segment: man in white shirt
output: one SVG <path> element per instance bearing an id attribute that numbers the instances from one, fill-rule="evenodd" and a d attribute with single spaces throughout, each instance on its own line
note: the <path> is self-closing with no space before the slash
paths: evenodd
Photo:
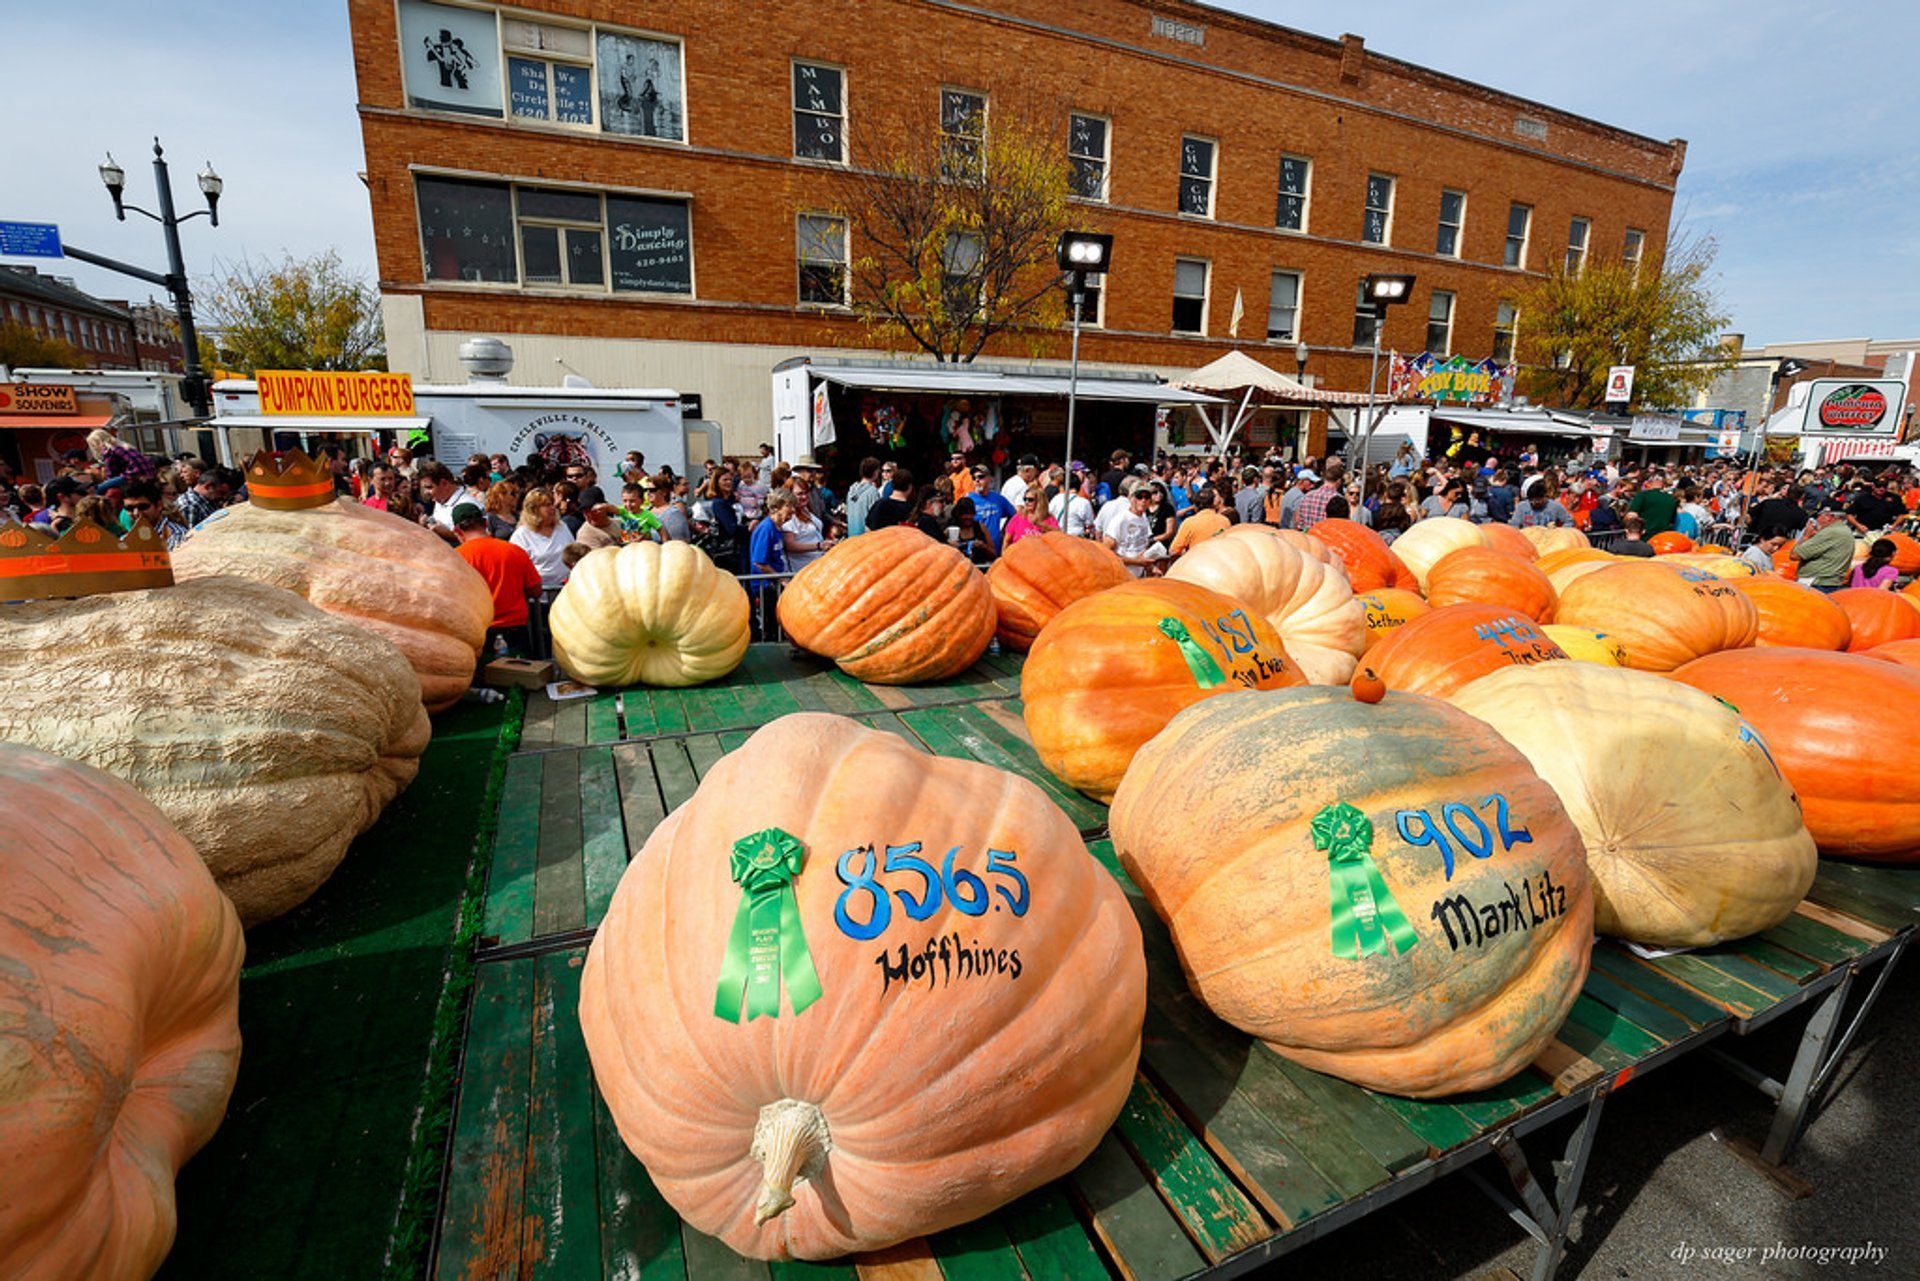
<path id="1" fill-rule="evenodd" d="M 1027 489 L 1036 480 L 1039 464 L 1038 456 L 1027 454 L 1019 458 L 1016 472 L 1003 483 L 1000 490 L 1001 496 L 1008 500 L 1016 512 L 1022 507 Z"/>
<path id="2" fill-rule="evenodd" d="M 1073 473 L 1075 487 L 1071 490 L 1064 489 L 1053 498 L 1049 508 L 1050 513 L 1063 532 L 1073 537 L 1088 537 L 1093 527 L 1095 517 L 1090 493 L 1091 479 L 1086 471 L 1076 463 Z"/>
<path id="3" fill-rule="evenodd" d="M 1151 494 L 1146 484 L 1137 484 L 1123 501 L 1126 507 L 1102 529 L 1102 541 L 1120 557 L 1135 578 L 1144 577 L 1157 558 L 1148 555 L 1152 545 L 1152 524 L 1148 511 Z"/>
<path id="4" fill-rule="evenodd" d="M 1130 510 L 1129 496 L 1140 486 L 1134 477 L 1128 477 L 1120 482 L 1119 491 L 1100 506 L 1094 519 L 1094 532 L 1103 539 L 1111 534 L 1115 523 L 1126 516 Z"/>

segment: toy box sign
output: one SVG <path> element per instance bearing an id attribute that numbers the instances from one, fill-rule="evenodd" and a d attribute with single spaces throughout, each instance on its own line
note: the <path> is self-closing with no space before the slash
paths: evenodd
<path id="1" fill-rule="evenodd" d="M 1823 378 L 1812 381 L 1808 392 L 1802 434 L 1883 437 L 1897 437 L 1905 409 L 1906 384 L 1894 379 L 1865 379 Z"/>
<path id="2" fill-rule="evenodd" d="M 1475 362 L 1463 356 L 1437 357 L 1429 352 L 1413 356 L 1393 355 L 1389 368 L 1389 394 L 1395 400 L 1418 400 L 1471 405 L 1490 404 L 1507 399 L 1512 393 L 1514 366 L 1502 366 L 1490 359 Z"/>

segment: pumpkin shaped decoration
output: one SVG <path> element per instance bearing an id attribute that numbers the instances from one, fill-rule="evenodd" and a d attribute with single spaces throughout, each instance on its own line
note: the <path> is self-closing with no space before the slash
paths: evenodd
<path id="1" fill-rule="evenodd" d="M 555 660 L 576 681 L 595 686 L 689 686 L 723 678 L 738 666 L 750 641 L 749 604 L 737 577 L 718 568 L 709 556 L 688 542 L 640 542 L 598 550 L 581 559 L 551 608 L 549 623 Z"/>
<path id="2" fill-rule="evenodd" d="M 243 941 L 239 920 L 184 837 L 132 787 L 92 767 L 6 743 L 0 746 L 0 825 L 10 840 L 0 874 L 0 1079 L 5 1081 L 0 1126 L 0 1275 L 34 1281 L 152 1276 L 168 1252 L 175 1233 L 174 1175 L 220 1126 L 234 1084 L 241 1049 L 237 1017 Z"/>
<path id="3" fill-rule="evenodd" d="M 1625 647 L 1618 639 L 1604 633 L 1561 624 L 1551 624 L 1542 626 L 1541 631 L 1562 648 L 1570 659 L 1616 668 L 1629 666 Z"/>
<path id="4" fill-rule="evenodd" d="M 977 662 L 994 636 L 995 609 L 986 580 L 958 549 L 932 539 L 912 526 L 892 526 L 842 541 L 793 577 L 781 596 L 777 613 L 782 629 L 799 646 L 834 661 L 846 674 L 865 682 L 889 685 L 942 680 L 965 670 Z"/>
<path id="5" fill-rule="evenodd" d="M 764 727 L 710 770 L 691 799 L 657 827 L 622 878 L 581 974 L 580 1020 L 595 1077 L 622 1137 L 684 1220 L 742 1254 L 765 1259 L 842 1257 L 965 1223 L 1072 1169 L 1092 1151 L 1123 1105 L 1135 1078 L 1146 1000 L 1142 936 L 1122 891 L 1085 849 L 1071 822 L 1029 781 L 983 765 L 920 754 L 893 736 L 826 714 L 793 714 Z"/>
<path id="6" fill-rule="evenodd" d="M 1759 735 L 1730 708 L 1696 689 L 1655 675 L 1576 662 L 1498 672 L 1455 694 L 1453 705 L 1489 723 L 1523 754 L 1559 797 L 1583 840 L 1593 884 L 1596 932 L 1660 947 L 1705 947 L 1770 928 L 1788 916 L 1810 888 L 1818 862 L 1814 841 L 1805 828 L 1797 800 Z"/>
<path id="7" fill-rule="evenodd" d="M 1407 622 L 1368 654 L 1368 663 L 1390 689 L 1444 698 L 1471 681 L 1510 665 L 1524 665 L 1565 659 L 1569 656 L 1527 615 L 1487 605 L 1461 604 L 1434 609 Z"/>
<path id="8" fill-rule="evenodd" d="M 197 527 L 172 555 L 176 581 L 215 576 L 248 578 L 294 592 L 325 611 L 378 634 L 399 648 L 417 674 L 422 702 L 434 713 L 454 705 L 473 682 L 476 661 L 495 610 L 486 581 L 446 543 L 422 526 L 362 504 L 337 499 L 315 508 L 282 511 L 248 503 L 228 508 Z"/>
<path id="9" fill-rule="evenodd" d="M 1573 582 L 1560 595 L 1555 621 L 1611 634 L 1625 645 L 1632 668 L 1664 673 L 1708 652 L 1752 646 L 1759 626 L 1755 604 L 1733 584 L 1693 570 L 1677 570 L 1658 562 L 1644 560 L 1613 565 Z"/>
<path id="10" fill-rule="evenodd" d="M 1656 555 L 1664 555 L 1692 552 L 1695 546 L 1693 538 L 1674 530 L 1668 530 L 1654 535 L 1648 540 L 1648 544 L 1654 551 Z"/>
<path id="11" fill-rule="evenodd" d="M 1479 526 L 1487 538 L 1489 547 L 1528 562 L 1536 561 L 1541 555 L 1541 549 L 1519 529 L 1509 525 L 1497 523 L 1489 523 Z"/>
<path id="12" fill-rule="evenodd" d="M 1534 1058 L 1557 1030 L 1585 978 L 1592 935 L 1592 900 L 1580 839 L 1560 802 L 1519 753 L 1488 726 L 1438 700 L 1391 691 L 1377 705 L 1358 701 L 1341 688 L 1316 687 L 1229 695 L 1190 707 L 1143 747 L 1113 803 L 1111 829 L 1117 854 L 1170 930 L 1191 989 L 1215 1014 L 1297 1062 L 1377 1090 L 1426 1098 L 1473 1090 L 1505 1080 Z M 1200 797 L 1232 798 L 1229 804 L 1195 805 Z"/>
<path id="13" fill-rule="evenodd" d="M 1920 611 L 1903 602 L 1891 591 L 1867 588 L 1847 588 L 1826 594 L 1826 599 L 1846 612 L 1852 632 L 1847 647 L 1850 652 L 1862 652 L 1892 642 L 1920 637 Z"/>
<path id="14" fill-rule="evenodd" d="M 1602 550 L 1582 547 L 1561 549 L 1544 553 L 1534 563 L 1536 568 L 1546 575 L 1558 598 L 1571 583 L 1588 574 L 1610 565 L 1619 563 L 1622 559 Z"/>
<path id="15" fill-rule="evenodd" d="M 1553 526 L 1528 526 L 1520 529 L 1520 533 L 1539 549 L 1542 556 L 1557 551 L 1591 548 L 1591 543 L 1586 534 L 1577 528 Z"/>
<path id="16" fill-rule="evenodd" d="M 1366 624 L 1364 608 L 1357 602 L 1338 559 L 1318 560 L 1287 541 L 1261 535 L 1239 536 L 1229 533 L 1192 546 L 1167 572 L 1167 580 L 1194 583 L 1242 601 L 1270 622 L 1308 682 L 1330 684 L 1347 682 L 1365 646 Z"/>
<path id="17" fill-rule="evenodd" d="M 393 644 L 280 588 L 247 579 L 197 578 L 166 588 L 0 606 L 0 726 L 0 738 L 96 765 L 136 786 L 182 831 L 249 927 L 303 902 L 332 873 L 351 843 L 414 776 L 432 731 L 413 669 Z M 75 691 L 107 690 L 108 713 L 78 716 Z"/>
<path id="18" fill-rule="evenodd" d="M 1522 559 L 1490 547 L 1464 547 L 1447 553 L 1430 568 L 1427 583 L 1427 600 L 1435 608 L 1464 603 L 1486 604 L 1519 611 L 1540 624 L 1552 621 L 1556 594 L 1549 579 L 1528 559 Z"/>
<path id="19" fill-rule="evenodd" d="M 1346 518 L 1328 518 L 1315 524 L 1312 536 L 1331 549 L 1342 561 L 1352 588 L 1356 593 L 1367 593 L 1383 588 L 1418 591 L 1418 580 L 1381 536 L 1369 527 Z"/>
<path id="20" fill-rule="evenodd" d="M 1920 639 L 1909 639 L 1887 643 L 1863 652 L 1862 656 L 1899 664 L 1908 667 L 1920 668 Z"/>
<path id="21" fill-rule="evenodd" d="M 1196 584 L 1165 578 L 1135 581 L 1080 600 L 1059 613 L 1037 639 L 1022 672 L 1023 718 L 1039 758 L 1056 777 L 1101 802 L 1109 800 L 1138 748 L 1187 705 L 1241 688 L 1276 688 L 1307 683 L 1268 619 L 1248 604 Z"/>
<path id="22" fill-rule="evenodd" d="M 1913 727 L 1920 722 L 1920 673 L 1863 655 L 1777 648 L 1728 651 L 1707 655 L 1672 672 L 1672 678 L 1728 701 L 1765 741 L 1779 767 L 1800 798 L 1804 820 L 1822 854 L 1887 862 L 1920 862 L 1920 762 L 1913 747 Z"/>
<path id="23" fill-rule="evenodd" d="M 1018 540 L 991 564 L 986 577 L 997 615 L 996 633 L 1002 645 L 1021 653 L 1029 650 L 1041 630 L 1062 609 L 1080 598 L 1133 580 L 1130 571 L 1112 550 L 1092 540 L 1051 531 Z"/>
<path id="24" fill-rule="evenodd" d="M 1414 591 L 1389 588 L 1383 588 L 1355 597 L 1365 610 L 1367 631 L 1364 653 L 1370 653 L 1404 624 L 1429 611 L 1431 607 Z"/>
<path id="25" fill-rule="evenodd" d="M 1847 650 L 1852 634 L 1852 624 L 1847 612 L 1827 595 L 1776 575 L 1760 575 L 1728 581 L 1756 605 L 1757 629 L 1754 644 L 1759 647 L 1795 647 L 1826 650 Z"/>
<path id="26" fill-rule="evenodd" d="M 1448 552 L 1464 547 L 1484 547 L 1489 545 L 1489 540 L 1482 527 L 1464 519 L 1444 516 L 1434 516 L 1418 520 L 1394 541 L 1391 549 L 1415 575 L 1423 593 L 1427 589 L 1429 574 L 1433 565 Z"/>

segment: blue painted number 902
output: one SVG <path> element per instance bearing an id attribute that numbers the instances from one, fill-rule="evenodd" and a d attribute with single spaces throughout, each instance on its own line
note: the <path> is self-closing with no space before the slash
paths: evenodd
<path id="1" fill-rule="evenodd" d="M 834 905 L 835 922 L 844 935 L 857 940 L 870 940 L 883 934 L 892 921 L 893 906 L 888 887 L 879 879 L 882 874 L 908 873 L 918 878 L 917 892 L 896 888 L 891 891 L 910 921 L 926 921 L 940 909 L 943 899 L 964 916 L 983 916 L 991 905 L 988 885 L 980 875 L 954 865 L 961 846 L 950 847 L 939 869 L 920 856 L 921 842 L 885 847 L 884 859 L 877 859 L 873 846 L 849 848 L 837 860 L 836 871 L 845 888 Z M 1017 855 L 1012 851 L 989 849 L 985 875 L 1001 877 L 1006 883 L 991 886 L 1014 916 L 1025 916 L 1030 903 L 1030 886 L 1016 865 Z M 856 920 L 851 907 L 858 901 L 865 919 Z"/>
<path id="2" fill-rule="evenodd" d="M 1533 842 L 1528 828 L 1511 826 L 1508 798 L 1501 794 L 1491 794 L 1478 803 L 1481 811 L 1493 807 L 1494 828 L 1465 804 L 1451 801 L 1441 805 L 1439 821 L 1429 810 L 1400 810 L 1395 815 L 1396 829 L 1402 840 L 1413 846 L 1435 846 L 1441 852 L 1446 880 L 1450 880 L 1454 869 L 1454 847 L 1448 835 L 1475 858 L 1485 859 L 1493 855 L 1496 833 L 1502 849 L 1511 849 L 1515 844 Z"/>

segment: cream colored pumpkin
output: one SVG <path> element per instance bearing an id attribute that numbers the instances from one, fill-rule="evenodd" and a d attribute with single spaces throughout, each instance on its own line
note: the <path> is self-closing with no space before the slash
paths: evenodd
<path id="1" fill-rule="evenodd" d="M 1542 555 L 1561 550 L 1590 548 L 1591 543 L 1586 534 L 1579 529 L 1561 526 L 1530 526 L 1521 528 L 1519 532 L 1531 542 Z"/>
<path id="2" fill-rule="evenodd" d="M 400 651 L 376 634 L 317 608 L 291 592 L 247 579 L 213 576 L 153 590 L 0 606 L 0 740 L 21 743 L 102 768 L 140 789 L 185 834 L 248 926 L 279 915 L 306 899 L 331 874 L 352 842 L 414 776 L 432 731 L 414 672 Z"/>
<path id="3" fill-rule="evenodd" d="M 1757 572 L 1750 563 L 1731 555 L 1708 552 L 1672 553 L 1662 559 L 1667 563 L 1691 567 L 1721 579 L 1751 577 Z"/>
<path id="4" fill-rule="evenodd" d="M 578 562 L 549 614 L 554 657 L 573 679 L 595 686 L 690 686 L 725 677 L 740 663 L 750 640 L 748 600 L 737 578 L 719 569 L 706 554 L 686 542 L 642 542 L 594 551 Z"/>
<path id="5" fill-rule="evenodd" d="M 1488 537 L 1478 526 L 1465 519 L 1443 516 L 1434 516 L 1419 520 L 1393 541 L 1392 550 L 1416 576 L 1424 594 L 1432 566 L 1449 552 L 1462 547 L 1484 547 L 1490 544 Z"/>
<path id="6" fill-rule="evenodd" d="M 1597 931 L 1661 947 L 1706 946 L 1766 929 L 1786 918 L 1805 895 L 1815 875 L 1817 854 L 1794 792 L 1778 770 L 1765 743 L 1736 712 L 1706 693 L 1651 673 L 1573 662 L 1504 670 L 1472 683 L 1451 697 L 1456 706 L 1489 723 L 1520 750 L 1558 794 L 1583 838 L 1594 883 Z"/>
<path id="7" fill-rule="evenodd" d="M 424 704 L 436 713 L 454 704 L 472 683 L 476 661 L 495 610 L 486 581 L 451 547 L 422 526 L 352 501 L 337 500 L 318 508 L 282 512 L 248 504 L 227 508 L 199 526 L 172 556 L 177 580 L 228 575 L 251 579 L 295 592 L 320 608 L 378 634 L 402 650 L 417 675 Z"/>
<path id="8" fill-rule="evenodd" d="M 1261 527 L 1238 526 L 1224 535 L 1196 544 L 1169 569 L 1167 578 L 1201 585 L 1246 603 L 1270 622 L 1309 683 L 1342 684 L 1350 679 L 1367 642 L 1367 613 L 1350 588 L 1344 568 L 1336 559 L 1319 560 L 1287 540 L 1259 533 L 1237 533 Z"/>

